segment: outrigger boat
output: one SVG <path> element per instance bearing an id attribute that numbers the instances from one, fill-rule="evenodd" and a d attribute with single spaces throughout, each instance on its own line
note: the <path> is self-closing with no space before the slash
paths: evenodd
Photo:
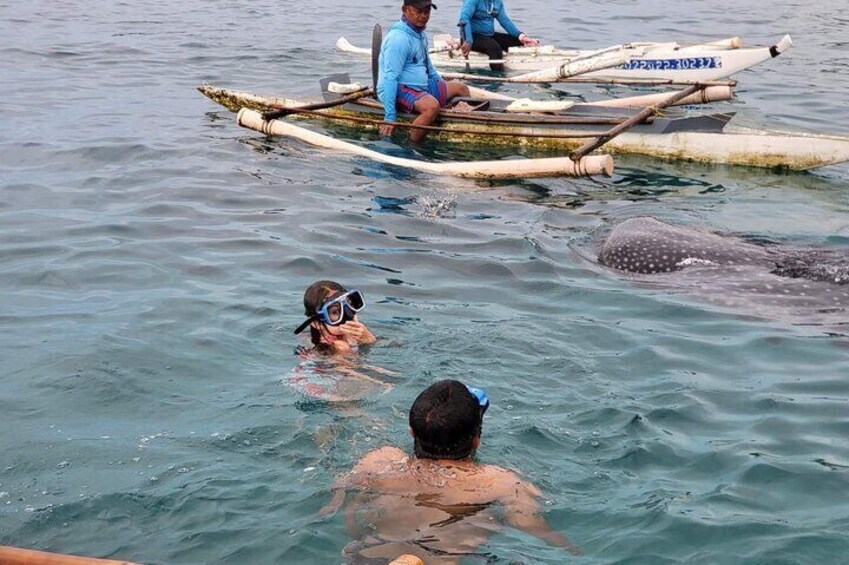
<path id="1" fill-rule="evenodd" d="M 736 37 L 712 42 L 690 45 L 677 42 L 636 42 L 595 50 L 558 49 L 551 45 L 536 47 L 512 47 L 499 62 L 504 64 L 506 71 L 516 73 L 531 73 L 572 61 L 580 60 L 606 53 L 620 52 L 624 55 L 623 61 L 612 67 L 582 74 L 582 80 L 607 80 L 611 79 L 644 80 L 662 79 L 678 81 L 715 81 L 732 75 L 778 56 L 792 45 L 790 36 L 786 35 L 772 46 L 746 46 Z M 434 36 L 434 46 L 431 50 L 431 60 L 436 67 L 447 70 L 487 70 L 491 62 L 486 55 L 473 52 L 465 58 L 457 47 L 457 41 L 444 34 Z M 353 46 L 345 37 L 340 37 L 335 44 L 341 51 L 371 56 L 371 49 Z"/>
<path id="2" fill-rule="evenodd" d="M 536 103 L 525 99 L 518 99 L 472 87 L 473 100 L 466 100 L 472 111 L 459 111 L 455 102 L 441 112 L 436 129 L 441 140 L 466 144 L 510 144 L 563 152 L 585 147 L 588 139 L 602 139 L 606 151 L 699 162 L 763 167 L 787 170 L 803 170 L 849 161 L 849 137 L 764 131 L 730 126 L 734 112 L 718 112 L 693 116 L 677 108 L 665 108 L 660 116 L 655 110 L 670 103 L 691 104 L 730 99 L 732 89 L 727 85 L 708 86 L 700 83 L 690 87 L 688 92 L 654 94 L 588 104 L 557 101 Z M 359 85 L 351 85 L 347 74 L 337 74 L 321 81 L 324 103 L 310 104 L 305 101 L 264 96 L 205 85 L 198 90 L 214 101 L 234 111 L 243 110 L 239 118 L 240 124 L 267 133 L 275 133 L 259 112 L 284 112 L 307 108 L 296 116 L 317 119 L 341 119 L 375 130 L 383 117 L 383 105 L 372 98 L 355 95 Z M 598 166 L 574 174 L 609 174 L 610 162 Z M 588 154 L 572 151 L 571 158 L 576 161 Z M 413 115 L 399 114 L 399 121 L 413 120 Z M 279 133 L 292 135 L 291 130 L 280 126 Z M 308 108 L 326 108 L 321 113 Z M 508 161 L 515 165 L 523 161 Z"/>

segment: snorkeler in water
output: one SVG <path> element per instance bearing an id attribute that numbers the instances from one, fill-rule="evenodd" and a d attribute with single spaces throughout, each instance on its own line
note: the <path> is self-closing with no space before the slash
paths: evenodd
<path id="1" fill-rule="evenodd" d="M 304 293 L 304 303 L 306 320 L 293 331 L 297 335 L 309 327 L 312 343 L 318 352 L 332 354 L 344 354 L 361 345 L 368 345 L 374 343 L 376 339 L 366 326 L 358 320 L 357 314 L 365 308 L 365 298 L 360 290 L 348 290 L 336 282 L 322 279 L 310 285 Z"/>
<path id="2" fill-rule="evenodd" d="M 337 480 L 332 500 L 320 511 L 324 515 L 337 511 L 347 500 L 345 523 L 354 540 L 342 551 L 347 563 L 387 564 L 400 554 L 416 555 L 430 565 L 456 565 L 461 562 L 489 561 L 490 555 L 480 550 L 490 535 L 504 524 L 523 530 L 553 546 L 561 547 L 576 555 L 581 553 L 562 534 L 552 529 L 542 514 L 540 490 L 513 471 L 499 466 L 478 463 L 474 457 L 480 441 L 484 415 L 490 403 L 484 392 L 455 380 L 444 380 L 431 385 L 416 398 L 409 412 L 409 424 L 413 442 L 412 454 L 391 446 L 380 447 L 364 455 L 350 472 Z"/>

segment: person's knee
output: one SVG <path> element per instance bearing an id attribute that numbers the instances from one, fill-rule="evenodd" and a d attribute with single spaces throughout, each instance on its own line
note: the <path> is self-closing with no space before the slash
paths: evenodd
<path id="1" fill-rule="evenodd" d="M 439 102 L 434 98 L 429 96 L 417 101 L 416 108 L 419 114 L 427 118 L 431 119 L 435 118 L 439 111 Z"/>
<path id="2" fill-rule="evenodd" d="M 447 83 L 447 94 L 449 99 L 455 97 L 468 97 L 470 93 L 468 86 L 460 81 L 452 80 Z"/>

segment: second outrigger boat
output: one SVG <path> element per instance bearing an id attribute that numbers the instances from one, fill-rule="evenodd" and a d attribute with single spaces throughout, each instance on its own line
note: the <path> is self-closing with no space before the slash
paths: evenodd
<path id="1" fill-rule="evenodd" d="M 767 46 L 744 46 L 740 39 L 736 37 L 706 43 L 688 44 L 677 42 L 633 42 L 597 50 L 559 49 L 551 45 L 511 48 L 499 62 L 503 63 L 508 73 L 528 73 L 538 71 L 572 61 L 617 51 L 624 53 L 625 61 L 614 67 L 586 73 L 581 80 L 633 80 L 713 81 L 728 77 L 778 56 L 791 47 L 792 41 L 789 35 L 785 35 L 775 44 Z M 434 46 L 431 50 L 431 59 L 436 67 L 445 70 L 487 70 L 491 61 L 485 55 L 473 52 L 465 58 L 456 46 L 457 42 L 446 34 L 434 35 Z M 355 46 L 341 36 L 335 44 L 340 51 L 370 56 L 372 50 Z"/>

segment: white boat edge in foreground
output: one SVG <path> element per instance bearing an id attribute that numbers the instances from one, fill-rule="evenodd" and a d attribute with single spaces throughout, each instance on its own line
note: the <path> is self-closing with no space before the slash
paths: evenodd
<path id="1" fill-rule="evenodd" d="M 582 177 L 602 175 L 610 177 L 614 169 L 613 159 L 608 155 L 591 155 L 574 162 L 567 157 L 490 161 L 481 161 L 446 163 L 438 163 L 393 157 L 347 142 L 336 139 L 290 123 L 282 120 L 265 121 L 261 113 L 242 107 L 237 116 L 237 123 L 241 126 L 269 135 L 285 136 L 297 139 L 318 147 L 350 153 L 395 166 L 436 174 L 475 179 L 509 179 L 559 176 Z"/>

